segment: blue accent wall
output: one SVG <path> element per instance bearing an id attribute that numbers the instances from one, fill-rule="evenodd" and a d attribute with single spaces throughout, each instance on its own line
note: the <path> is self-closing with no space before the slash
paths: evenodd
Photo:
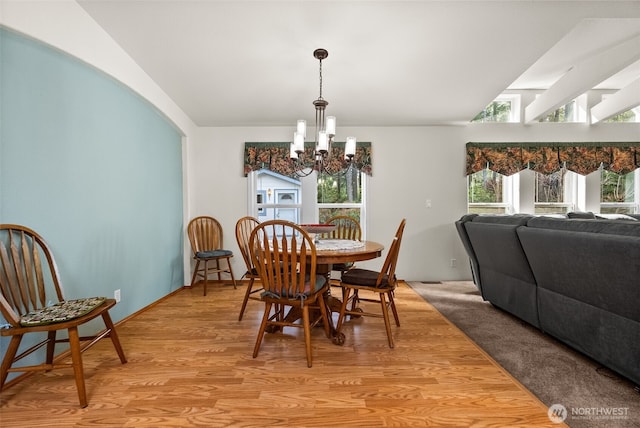
<path id="1" fill-rule="evenodd" d="M 111 312 L 115 322 L 183 286 L 182 134 L 149 103 L 131 90 L 99 70 L 47 45 L 0 27 L 0 223 L 18 223 L 29 227 L 41 234 L 53 249 L 67 299 L 96 295 L 113 297 L 115 289 L 121 289 L 122 300 Z M 1 341 L 3 352 L 7 341 Z"/>

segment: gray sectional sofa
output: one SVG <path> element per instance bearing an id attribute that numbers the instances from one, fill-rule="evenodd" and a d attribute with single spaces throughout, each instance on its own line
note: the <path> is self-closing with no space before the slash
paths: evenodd
<path id="1" fill-rule="evenodd" d="M 456 221 L 456 227 L 470 260 L 474 280 L 484 299 L 536 327 L 640 385 L 640 221 L 632 219 L 623 220 L 538 217 L 527 215 L 481 215 L 469 214 Z"/>

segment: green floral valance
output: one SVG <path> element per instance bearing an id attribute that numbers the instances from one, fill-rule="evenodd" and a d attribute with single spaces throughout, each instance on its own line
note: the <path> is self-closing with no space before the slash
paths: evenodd
<path id="1" fill-rule="evenodd" d="M 564 168 L 582 175 L 586 175 L 598 170 L 601 165 L 606 169 L 619 174 L 626 174 L 640 167 L 640 142 L 585 142 L 519 143 L 479 143 L 469 142 L 466 146 L 466 174 L 469 175 L 487 168 L 504 175 L 511 175 L 525 169 L 529 169 L 544 174 L 550 174 Z"/>
<path id="2" fill-rule="evenodd" d="M 263 142 L 245 142 L 244 165 L 244 174 L 246 177 L 249 172 L 264 168 L 286 176 L 295 176 L 294 164 L 290 157 L 290 143 L 276 142 L 267 143 Z M 372 167 L 371 146 L 371 142 L 357 142 L 354 162 L 361 171 L 372 176 Z M 333 171 L 338 171 L 348 166 L 348 162 L 344 160 L 344 156 L 345 142 L 333 142 L 331 149 L 331 160 L 328 166 L 328 170 Z M 305 143 L 305 150 L 304 155 L 305 159 L 311 159 L 314 148 L 314 143 Z"/>

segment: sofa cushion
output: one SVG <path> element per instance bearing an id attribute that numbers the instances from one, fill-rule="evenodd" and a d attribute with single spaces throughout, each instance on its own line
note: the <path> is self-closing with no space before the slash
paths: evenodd
<path id="1" fill-rule="evenodd" d="M 640 222 L 634 221 L 625 221 L 589 219 L 573 219 L 569 221 L 566 220 L 546 217 L 533 217 L 526 223 L 527 227 L 556 230 L 562 230 L 578 232 L 599 233 L 615 235 L 636 236 L 640 236 Z"/>
<path id="2" fill-rule="evenodd" d="M 567 218 L 572 218 L 591 219 L 595 219 L 596 215 L 592 212 L 584 212 L 574 211 L 576 212 L 571 212 L 567 213 Z"/>

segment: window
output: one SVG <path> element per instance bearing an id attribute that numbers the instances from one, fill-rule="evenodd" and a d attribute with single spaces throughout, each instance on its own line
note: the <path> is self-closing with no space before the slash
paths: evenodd
<path id="1" fill-rule="evenodd" d="M 565 214 L 573 210 L 574 205 L 573 200 L 575 193 L 575 173 L 568 171 L 564 168 L 551 174 L 547 174 L 535 173 L 534 210 L 534 214 Z"/>
<path id="2" fill-rule="evenodd" d="M 289 220 L 298 223 L 301 217 L 301 203 L 300 199 L 301 191 L 301 181 L 264 169 L 249 173 L 249 186 L 250 202 L 250 215 L 257 217 L 262 221 L 274 219 L 280 219 Z"/>
<path id="3" fill-rule="evenodd" d="M 539 122 L 586 122 L 587 114 L 586 115 L 587 109 L 587 102 L 586 93 L 560 107 L 547 115 L 539 119 Z"/>
<path id="4" fill-rule="evenodd" d="M 362 228 L 365 223 L 363 217 L 363 176 L 355 168 L 347 171 L 344 175 L 332 176 L 321 174 L 318 179 L 317 186 L 317 200 L 319 216 L 319 222 L 324 223 L 330 218 L 336 215 L 346 215 L 352 217 L 360 223 Z"/>
<path id="5" fill-rule="evenodd" d="M 519 111 L 520 109 L 520 99 L 519 95 L 511 94 L 503 94 L 498 97 L 476 116 L 471 122 L 520 122 L 520 117 Z"/>
<path id="6" fill-rule="evenodd" d="M 289 177 L 264 169 L 249 173 L 248 180 L 249 204 L 249 215 L 256 216 L 262 221 L 274 219 L 283 219 L 292 221 L 296 223 L 322 223 L 335 215 L 348 215 L 356 219 L 361 225 L 364 240 L 366 235 L 365 206 L 366 196 L 366 175 L 355 169 L 348 170 L 344 175 L 331 176 L 314 172 L 307 177 L 299 179 Z"/>
<path id="7" fill-rule="evenodd" d="M 591 211 L 603 214 L 640 214 L 640 168 L 625 175 L 602 169 L 594 174 L 600 174 L 599 180 L 586 180 L 585 176 L 563 169 L 555 173 L 546 175 L 526 170 L 508 177 L 486 169 L 468 176 L 468 213 L 477 213 L 504 214 L 514 212 L 519 212 L 540 215 L 563 215 L 571 211 Z M 597 201 L 587 202 L 592 194 L 596 199 L 599 191 L 600 197 L 599 210 Z M 524 179 L 529 176 L 534 178 Z"/>
<path id="8" fill-rule="evenodd" d="M 507 194 L 507 181 L 505 176 L 489 169 L 488 168 L 468 176 L 468 213 L 483 213 L 502 214 L 510 211 L 506 196 Z"/>
<path id="9" fill-rule="evenodd" d="M 639 106 L 619 114 L 608 119 L 604 121 L 605 123 L 626 122 L 640 122 L 640 106 Z"/>
<path id="10" fill-rule="evenodd" d="M 601 169 L 601 176 L 600 185 L 601 187 L 600 212 L 606 214 L 629 214 L 637 212 L 638 208 L 638 196 L 639 179 L 640 169 L 624 175 Z"/>

